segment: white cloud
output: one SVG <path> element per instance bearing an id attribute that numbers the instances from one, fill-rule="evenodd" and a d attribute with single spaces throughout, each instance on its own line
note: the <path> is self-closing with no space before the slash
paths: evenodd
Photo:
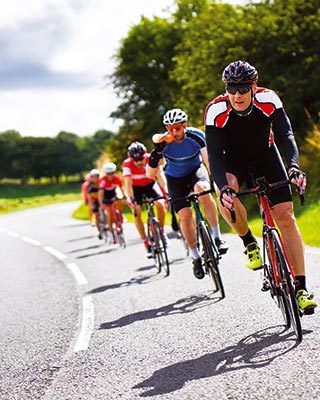
<path id="1" fill-rule="evenodd" d="M 52 136 L 62 130 L 66 130 L 83 135 L 92 133 L 101 128 L 114 130 L 118 128 L 120 121 L 115 122 L 108 118 L 109 114 L 116 109 L 119 102 L 112 90 L 112 86 L 102 89 L 105 83 L 103 77 L 113 71 L 114 63 L 111 58 L 132 25 L 138 23 L 142 14 L 148 17 L 155 15 L 167 15 L 161 11 L 173 5 L 174 0 L 119 0 L 115 1 L 99 0 L 2 0 L 0 18 L 0 48 L 2 59 L 0 66 L 0 132 L 9 129 L 17 129 L 22 135 L 43 136 Z"/>

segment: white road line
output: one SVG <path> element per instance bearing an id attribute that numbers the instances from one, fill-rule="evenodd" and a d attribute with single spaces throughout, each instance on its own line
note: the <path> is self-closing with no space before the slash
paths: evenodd
<path id="1" fill-rule="evenodd" d="M 67 256 L 63 254 L 55 249 L 49 246 L 45 246 L 42 248 L 57 258 L 61 260 L 65 259 Z"/>
<path id="2" fill-rule="evenodd" d="M 82 300 L 82 321 L 80 331 L 74 348 L 74 352 L 84 351 L 88 349 L 91 335 L 93 331 L 94 325 L 94 307 L 93 300 L 91 295 L 85 295 Z"/>
<path id="3" fill-rule="evenodd" d="M 79 268 L 75 263 L 68 263 L 70 264 L 66 264 L 67 268 L 72 272 L 76 280 L 79 285 L 86 285 L 88 282 L 86 278 Z"/>
<path id="4" fill-rule="evenodd" d="M 36 246 L 40 246 L 41 244 L 41 242 L 39 241 L 26 236 L 22 236 L 21 239 L 28 243 L 32 244 Z"/>
<path id="5" fill-rule="evenodd" d="M 17 237 L 16 238 L 20 236 L 18 233 L 8 230 L 7 229 L 7 234 L 13 237 Z"/>

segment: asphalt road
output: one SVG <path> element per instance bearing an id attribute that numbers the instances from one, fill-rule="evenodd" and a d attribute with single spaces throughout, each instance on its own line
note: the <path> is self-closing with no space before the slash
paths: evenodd
<path id="1" fill-rule="evenodd" d="M 21 212 L 0 217 L 0 322 L 0 399 L 8 400 L 139 399 L 143 398 L 184 400 L 205 399 L 320 399 L 319 361 L 320 357 L 319 312 L 312 316 L 302 318 L 304 338 L 301 344 L 297 345 L 293 331 L 284 329 L 280 312 L 267 294 L 260 291 L 261 281 L 260 273 L 246 270 L 240 240 L 232 235 L 225 235 L 231 248 L 221 261 L 222 276 L 227 297 L 221 301 L 210 291 L 211 283 L 207 277 L 200 281 L 193 277 L 190 259 L 185 258 L 182 242 L 174 238 L 170 239 L 169 257 L 171 261 L 171 274 L 167 279 L 158 274 L 152 262 L 145 257 L 144 250 L 136 235 L 132 225 L 126 223 L 125 230 L 128 245 L 125 250 L 98 241 L 95 229 L 86 223 L 73 220 L 70 216 L 77 204 L 68 203 Z M 307 256 L 309 289 L 314 291 L 318 300 L 320 291 L 319 249 L 307 248 Z"/>

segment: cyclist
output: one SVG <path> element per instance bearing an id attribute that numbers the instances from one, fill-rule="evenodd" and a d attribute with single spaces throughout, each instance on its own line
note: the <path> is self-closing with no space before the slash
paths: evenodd
<path id="1" fill-rule="evenodd" d="M 163 122 L 167 130 L 165 134 L 158 136 L 160 143 L 157 143 L 151 154 L 147 171 L 148 177 L 154 177 L 157 172 L 161 158 L 167 160 L 164 169 L 170 195 L 173 201 L 173 206 L 179 217 L 180 221 L 181 230 L 188 244 L 193 262 L 193 271 L 196 278 L 201 279 L 205 276 L 202 266 L 201 257 L 197 246 L 196 229 L 196 224 L 194 216 L 188 200 L 180 200 L 176 202 L 174 200 L 188 195 L 192 191 L 199 192 L 210 189 L 210 180 L 206 169 L 202 161 L 209 166 L 204 132 L 198 129 L 187 126 L 188 115 L 181 109 L 173 109 L 166 112 L 163 118 Z M 203 205 L 206 216 L 211 227 L 214 239 L 220 254 L 226 253 L 228 249 L 226 242 L 222 239 L 219 227 L 218 214 L 216 205 L 212 196 L 209 194 L 199 197 L 199 200 Z"/>
<path id="2" fill-rule="evenodd" d="M 99 239 L 103 239 L 99 229 L 100 221 L 99 210 L 98 189 L 98 185 L 100 173 L 98 169 L 92 169 L 89 174 L 90 178 L 90 182 L 87 188 L 88 199 L 88 203 L 89 209 L 92 214 L 94 217 L 95 224 L 98 231 L 99 232 L 98 237 Z"/>
<path id="3" fill-rule="evenodd" d="M 135 225 L 146 249 L 148 257 L 152 257 L 151 248 L 146 235 L 144 224 L 141 217 L 141 204 L 144 196 L 151 198 L 158 198 L 163 196 L 160 188 L 158 184 L 155 180 L 156 177 L 158 181 L 165 192 L 167 192 L 165 179 L 162 171 L 160 169 L 159 171 L 155 178 L 149 178 L 146 175 L 146 166 L 151 155 L 147 153 L 146 148 L 142 143 L 135 141 L 128 148 L 128 158 L 123 161 L 122 165 L 127 197 L 127 203 L 134 213 L 135 217 Z M 159 223 L 162 230 L 164 226 L 165 212 L 165 207 L 164 200 L 161 199 L 154 202 L 157 209 Z M 166 242 L 168 239 L 165 234 Z"/>
<path id="4" fill-rule="evenodd" d="M 264 175 L 269 183 L 289 178 L 295 184 L 305 189 L 306 183 L 306 177 L 300 168 L 298 150 L 289 119 L 277 94 L 271 90 L 257 86 L 258 78 L 258 71 L 247 62 L 239 60 L 231 63 L 223 71 L 222 78 L 226 89 L 225 93 L 217 97 L 209 103 L 205 111 L 206 136 L 209 158 L 214 180 L 220 200 L 220 209 L 225 219 L 241 238 L 245 247 L 246 265 L 251 270 L 259 269 L 262 265 L 262 260 L 257 242 L 248 226 L 246 210 L 240 200 L 232 196 L 232 192 L 238 191 L 240 186 L 251 177 L 256 178 Z M 314 308 L 318 305 L 307 292 L 305 272 L 304 250 L 301 236 L 295 220 L 290 186 L 274 190 L 270 195 L 273 216 L 282 234 L 286 249 L 294 270 L 297 282 L 296 293 L 299 306 L 302 310 L 309 308 Z M 287 165 L 287 173 L 275 142 L 282 147 Z M 236 213 L 236 222 L 232 225 L 229 210 L 233 205 Z"/>
<path id="5" fill-rule="evenodd" d="M 112 227 L 113 222 L 113 218 L 115 211 L 115 207 L 119 207 L 118 208 L 121 213 L 123 208 L 122 203 L 122 199 L 119 198 L 116 191 L 118 187 L 124 199 L 125 195 L 123 188 L 123 182 L 120 176 L 116 172 L 117 166 L 112 162 L 108 162 L 103 165 L 103 169 L 106 175 L 100 178 L 98 187 L 99 189 L 98 198 L 101 209 L 107 213 L 107 216 L 109 232 L 111 232 L 113 237 L 113 243 L 116 243 L 116 239 Z"/>
<path id="6" fill-rule="evenodd" d="M 92 223 L 94 227 L 95 225 L 95 224 L 93 220 L 93 215 L 89 207 L 88 206 L 88 194 L 87 189 L 90 184 L 90 180 L 91 178 L 89 172 L 85 177 L 85 178 L 82 184 L 81 185 L 81 195 L 83 203 L 84 204 L 88 207 L 89 215 L 89 221 L 91 225 Z"/>

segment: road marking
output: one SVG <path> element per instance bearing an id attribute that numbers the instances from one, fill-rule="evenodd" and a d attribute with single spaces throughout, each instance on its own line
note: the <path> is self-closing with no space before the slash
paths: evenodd
<path id="1" fill-rule="evenodd" d="M 39 241 L 26 236 L 22 236 L 21 239 L 28 243 L 38 246 L 42 245 L 41 244 L 41 242 Z"/>
<path id="2" fill-rule="evenodd" d="M 67 256 L 53 248 L 49 246 L 45 246 L 42 248 L 57 258 L 61 260 L 65 259 Z"/>
<path id="3" fill-rule="evenodd" d="M 70 264 L 66 264 L 67 268 L 72 272 L 76 280 L 79 285 L 86 285 L 88 282 L 86 278 L 79 268 L 75 263 L 68 263 Z"/>
<path id="4" fill-rule="evenodd" d="M 94 307 L 93 300 L 91 295 L 85 295 L 82 300 L 82 319 L 81 328 L 74 348 L 74 352 L 84 351 L 88 349 L 91 336 L 94 326 Z"/>
<path id="5" fill-rule="evenodd" d="M 20 236 L 18 233 L 8 230 L 7 229 L 7 234 L 13 237 L 17 237 L 16 238 Z"/>

